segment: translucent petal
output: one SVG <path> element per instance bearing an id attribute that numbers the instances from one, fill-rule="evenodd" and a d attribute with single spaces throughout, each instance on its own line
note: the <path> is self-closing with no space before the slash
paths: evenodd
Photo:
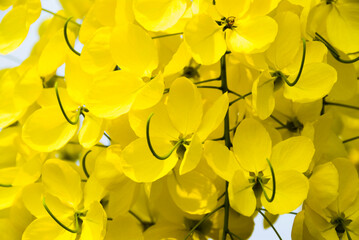
<path id="1" fill-rule="evenodd" d="M 53 106 L 55 107 L 43 108 L 38 110 L 33 113 L 26 121 L 23 127 L 22 136 L 23 141 L 27 144 L 32 148 L 38 151 L 49 152 L 58 149 L 62 147 L 73 137 L 77 130 L 78 126 L 69 124 L 61 112 L 58 106 Z"/>
<path id="2" fill-rule="evenodd" d="M 7 54 L 17 48 L 23 41 L 26 37 L 28 31 L 28 27 L 26 25 L 26 13 L 27 11 L 25 6 L 18 6 L 5 15 L 0 24 L 0 54 Z"/>
<path id="3" fill-rule="evenodd" d="M 77 235 L 77 234 L 69 232 L 56 223 L 51 217 L 44 217 L 35 220 L 28 226 L 22 236 L 22 240 L 31 240 L 35 239 L 42 240 L 52 239 L 57 240 L 75 240 Z"/>
<path id="4" fill-rule="evenodd" d="M 40 76 L 45 77 L 53 74 L 56 72 L 57 68 L 61 66 L 65 62 L 66 56 L 70 50 L 66 43 L 64 36 L 64 29 L 59 29 L 50 39 L 41 53 L 39 60 L 38 67 L 38 71 Z M 75 36 L 69 27 L 67 30 L 68 37 L 71 45 L 74 46 Z"/>
<path id="5" fill-rule="evenodd" d="M 88 113 L 85 118 L 83 122 L 83 124 L 79 132 L 79 143 L 85 148 L 90 148 L 99 142 L 102 137 L 105 130 L 106 125 L 106 121 L 102 118 L 98 118 Z"/>
<path id="6" fill-rule="evenodd" d="M 99 202 L 93 202 L 90 206 L 86 214 L 86 217 L 83 218 L 81 237 L 80 240 L 93 240 L 102 239 L 105 237 L 106 231 L 107 216 L 102 206 Z"/>
<path id="7" fill-rule="evenodd" d="M 148 147 L 147 142 L 145 138 L 139 138 L 131 143 L 122 151 L 121 160 L 121 166 L 125 175 L 132 179 L 133 181 L 138 182 L 152 182 L 166 175 L 174 167 L 178 160 L 178 156 L 174 153 L 168 158 L 164 160 L 160 160 L 153 156 Z M 166 139 L 156 138 L 152 137 L 151 140 L 152 145 L 159 155 L 163 155 L 168 153 L 172 149 L 173 145 L 169 143 Z"/>
<path id="8" fill-rule="evenodd" d="M 143 240 L 143 235 L 142 231 L 143 227 L 140 224 L 137 219 L 128 213 L 113 219 L 113 221 L 108 221 L 107 226 L 107 231 L 105 239 L 106 240 L 124 239 Z"/>
<path id="9" fill-rule="evenodd" d="M 269 49 L 266 51 L 266 55 L 268 58 L 274 65 L 277 70 L 280 70 L 287 66 L 294 58 L 300 46 L 300 40 L 301 36 L 300 27 L 300 22 L 299 17 L 295 14 L 291 12 L 287 11 L 288 12 L 282 12 L 276 15 L 275 19 L 278 25 L 278 33 L 275 40 L 271 45 Z"/>
<path id="10" fill-rule="evenodd" d="M 274 92 L 274 81 L 271 77 L 268 72 L 263 72 L 260 76 L 260 77 L 255 80 L 252 87 L 252 91 L 253 99 L 252 97 L 253 108 L 260 119 L 264 120 L 265 119 L 269 117 L 272 113 L 274 109 L 275 105 Z"/>
<path id="11" fill-rule="evenodd" d="M 187 5 L 187 1 L 183 0 L 160 0 L 162 1 L 154 0 L 133 0 L 133 9 L 135 16 L 136 20 L 145 28 L 150 31 L 163 31 L 173 26 L 181 17 L 184 13 Z"/>
<path id="12" fill-rule="evenodd" d="M 340 4 L 339 3 L 334 5 L 336 6 L 332 8 L 327 17 L 326 25 L 327 27 L 327 33 L 330 41 L 332 45 L 347 53 L 352 52 L 356 52 L 358 51 L 359 29 L 359 7 L 357 2 L 342 1 L 344 2 Z"/>
<path id="13" fill-rule="evenodd" d="M 237 1 L 233 0 L 216 0 L 216 4 L 215 6 L 218 11 L 222 16 L 227 17 L 233 16 L 234 17 L 242 17 L 248 10 L 250 6 L 251 2 L 250 0 Z"/>
<path id="14" fill-rule="evenodd" d="M 83 197 L 81 185 L 81 179 L 79 174 L 67 163 L 61 160 L 57 159 L 51 159 L 47 160 L 43 166 L 42 177 L 42 181 L 44 186 L 44 190 L 52 195 L 57 197 L 70 206 L 76 209 L 81 202 Z"/>
<path id="15" fill-rule="evenodd" d="M 292 137 L 281 142 L 274 146 L 272 151 L 272 155 L 270 160 L 273 167 L 275 171 L 295 170 L 302 173 L 306 172 L 312 160 L 315 150 L 313 142 L 309 138 L 302 136 L 297 137 Z"/>
<path id="16" fill-rule="evenodd" d="M 112 28 L 108 27 L 104 27 L 98 29 L 94 34 L 91 39 L 88 40 L 84 46 L 81 52 L 80 61 L 82 69 L 88 73 L 93 74 L 111 71 L 115 68 L 115 64 L 112 58 L 110 50 L 110 40 Z"/>
<path id="17" fill-rule="evenodd" d="M 111 139 L 113 143 L 117 143 L 124 147 L 128 145 L 130 142 L 134 141 L 137 137 L 135 133 L 132 129 L 129 122 L 129 114 L 124 114 L 115 119 L 112 120 L 108 125 L 107 130 L 106 128 L 107 133 L 111 136 Z"/>
<path id="18" fill-rule="evenodd" d="M 250 184 L 247 177 L 245 177 L 244 172 L 241 170 L 235 172 L 233 179 L 229 183 L 228 191 L 230 206 L 235 210 L 241 214 L 248 217 L 252 216 L 255 210 L 256 206 L 256 198 L 253 190 L 252 189 L 253 184 Z"/>
<path id="19" fill-rule="evenodd" d="M 275 196 L 273 202 L 268 202 L 265 198 L 263 193 L 261 197 L 261 201 L 263 205 L 270 213 L 275 214 L 282 214 L 287 213 L 294 210 L 300 206 L 306 198 L 308 193 L 309 187 L 309 183 L 307 178 L 302 174 L 297 171 L 290 170 L 286 171 L 275 171 L 276 185 L 276 191 Z M 266 185 L 265 183 L 265 188 L 267 195 L 271 196 L 272 192 L 272 179 L 270 179 Z"/>
<path id="20" fill-rule="evenodd" d="M 300 78 L 298 82 L 295 86 L 291 87 L 287 85 L 284 86 L 284 96 L 289 99 L 295 102 L 305 103 L 312 102 L 321 98 L 328 94 L 337 80 L 337 74 L 335 69 L 329 65 L 322 63 L 313 63 L 304 65 L 303 71 Z M 289 82 L 293 82 L 295 77 L 293 75 L 288 78 Z"/>
<path id="21" fill-rule="evenodd" d="M 110 49 L 113 57 L 116 63 L 120 68 L 124 70 L 133 72 L 139 76 L 146 76 L 150 77 L 153 70 L 157 68 L 158 64 L 158 56 L 157 49 L 153 41 L 147 32 L 140 27 L 136 25 L 132 24 L 117 27 L 113 30 L 110 42 Z"/>
<path id="22" fill-rule="evenodd" d="M 191 171 L 196 168 L 201 159 L 202 155 L 202 143 L 197 134 L 193 134 L 195 135 L 192 137 L 190 145 L 187 147 L 186 145 L 186 150 L 182 161 L 180 166 L 179 173 L 181 175 Z"/>
<path id="23" fill-rule="evenodd" d="M 265 128 L 257 121 L 253 119 L 249 118 L 242 121 L 238 127 L 235 135 L 233 141 L 233 149 L 234 153 L 242 168 L 248 171 L 257 173 L 267 168 L 268 166 L 266 159 L 270 159 L 272 148 L 272 142 L 270 137 Z"/>
<path id="24" fill-rule="evenodd" d="M 226 115 L 229 103 L 228 95 L 229 94 L 225 93 L 214 102 L 205 113 L 201 124 L 198 130 L 197 134 L 202 141 L 204 141 L 209 135 L 211 133 L 223 122 L 225 115 Z"/>
<path id="25" fill-rule="evenodd" d="M 202 101 L 201 96 L 197 88 L 191 81 L 184 77 L 181 77 L 174 81 L 171 86 L 168 98 L 167 107 L 168 113 L 172 123 L 179 132 L 185 137 L 189 134 L 194 133 L 200 125 L 202 118 Z"/>
<path id="26" fill-rule="evenodd" d="M 187 44 L 188 45 L 193 57 L 197 62 L 202 64 L 207 65 L 213 64 L 219 61 L 219 60 L 225 52 L 227 47 L 224 38 L 224 34 L 222 30 L 211 17 L 205 15 L 199 14 L 201 15 L 196 15 L 189 21 L 184 30 L 184 39 Z"/>
<path id="27" fill-rule="evenodd" d="M 24 204 L 28 211 L 37 218 L 48 216 L 48 214 L 42 204 L 43 188 L 43 187 L 42 183 L 35 183 L 28 185 L 23 188 L 22 199 L 24 203 Z"/>
<path id="28" fill-rule="evenodd" d="M 151 107 L 158 103 L 161 99 L 163 95 L 164 87 L 164 83 L 163 76 L 164 75 L 160 74 L 153 79 L 146 83 L 138 92 L 136 96 L 136 98 L 132 106 L 132 109 L 135 110 L 146 109 Z"/>
<path id="29" fill-rule="evenodd" d="M 330 162 L 316 166 L 313 170 L 313 173 L 309 179 L 310 189 L 309 187 L 308 197 L 306 203 L 314 209 L 322 209 L 326 208 L 329 204 L 335 200 L 338 195 L 339 179 L 338 172 L 333 163 Z"/>
<path id="30" fill-rule="evenodd" d="M 209 178 L 202 174 L 195 171 L 193 171 L 186 174 L 180 176 L 172 174 L 168 176 L 167 180 L 168 186 L 168 190 L 173 200 L 179 208 L 188 213 L 193 214 L 203 214 L 211 212 L 216 206 L 218 194 L 217 193 L 217 189 L 213 182 Z"/>
<path id="31" fill-rule="evenodd" d="M 240 169 L 240 167 L 234 156 L 233 152 L 228 149 L 227 147 L 222 144 L 215 141 L 206 141 L 204 145 L 204 155 L 206 159 L 208 164 L 216 174 L 227 181 L 229 181 L 232 179 L 235 172 Z"/>
<path id="32" fill-rule="evenodd" d="M 277 23 L 271 18 L 267 16 L 257 17 L 252 19 L 240 20 L 236 23 L 236 29 L 226 31 L 227 35 L 226 36 L 227 44 L 230 50 L 234 52 L 247 53 L 245 54 L 262 52 L 268 48 L 270 43 L 274 41 L 277 34 L 278 28 Z"/>
<path id="33" fill-rule="evenodd" d="M 132 73 L 121 70 L 99 75 L 95 79 L 93 83 L 89 92 L 86 106 L 90 109 L 91 113 L 98 117 L 109 118 L 115 118 L 123 114 L 127 113 L 130 109 L 135 99 L 137 93 L 141 88 L 144 84 L 142 80 Z"/>

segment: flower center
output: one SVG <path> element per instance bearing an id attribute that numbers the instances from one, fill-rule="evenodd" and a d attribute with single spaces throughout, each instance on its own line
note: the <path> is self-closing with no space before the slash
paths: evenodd
<path id="1" fill-rule="evenodd" d="M 331 224 L 335 226 L 335 229 L 339 239 L 343 239 L 342 238 L 344 235 L 345 231 L 349 231 L 347 230 L 347 226 L 353 221 L 344 217 L 346 216 L 343 214 L 341 214 L 341 215 L 331 220 Z"/>

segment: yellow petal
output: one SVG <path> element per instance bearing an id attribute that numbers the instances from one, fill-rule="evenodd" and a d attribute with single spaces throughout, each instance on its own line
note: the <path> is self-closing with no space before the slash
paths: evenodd
<path id="1" fill-rule="evenodd" d="M 93 2 L 90 0 L 84 0 L 80 2 L 68 0 L 60 0 L 61 5 L 67 14 L 67 16 L 72 16 L 76 18 L 83 18 L 86 13 L 91 6 Z"/>
<path id="2" fill-rule="evenodd" d="M 158 64 L 158 56 L 157 49 L 153 41 L 147 32 L 140 27 L 133 24 L 129 24 L 124 26 L 118 26 L 113 30 L 110 42 L 110 49 L 113 57 L 116 63 L 121 69 L 132 72 L 140 76 L 146 76 L 150 77 L 153 70 L 157 68 Z"/>
<path id="3" fill-rule="evenodd" d="M 251 2 L 250 0 L 237 1 L 233 0 L 216 0 L 215 5 L 216 8 L 221 15 L 225 17 L 231 17 L 229 16 L 239 17 L 243 16 L 248 10 L 250 6 Z"/>
<path id="4" fill-rule="evenodd" d="M 142 225 L 139 223 L 137 219 L 128 213 L 113 219 L 113 221 L 108 221 L 107 227 L 107 231 L 105 239 L 106 240 L 124 239 L 143 240 Z"/>
<path id="5" fill-rule="evenodd" d="M 43 108 L 38 110 L 33 113 L 26 121 L 23 127 L 22 136 L 23 141 L 27 144 L 32 148 L 38 151 L 49 152 L 58 149 L 62 147 L 73 137 L 77 130 L 78 126 L 76 125 L 72 125 L 66 121 L 58 106 L 53 106 L 55 107 Z"/>
<path id="6" fill-rule="evenodd" d="M 237 130 L 233 140 L 233 150 L 242 168 L 250 172 L 254 172 L 256 173 L 263 170 L 267 168 L 268 166 L 266 159 L 270 159 L 271 152 L 272 148 L 272 142 L 270 137 L 268 133 L 264 127 L 257 121 L 249 118 L 242 121 Z"/>
<path id="7" fill-rule="evenodd" d="M 115 119 L 114 119 L 109 123 L 107 128 L 106 131 L 111 137 L 111 139 L 113 143 L 117 143 L 124 147 L 127 146 L 130 142 L 134 141 L 137 137 L 135 133 L 132 129 L 129 122 L 129 114 L 124 114 Z"/>
<path id="8" fill-rule="evenodd" d="M 197 134 L 202 141 L 204 141 L 209 135 L 211 133 L 220 125 L 226 115 L 229 103 L 228 95 L 229 94 L 225 93 L 214 102 L 209 108 L 204 115 L 203 118 L 202 122 L 198 130 Z"/>
<path id="9" fill-rule="evenodd" d="M 31 212 L 31 214 L 38 218 L 46 216 L 48 216 L 48 214 L 42 204 L 43 188 L 43 187 L 42 183 L 33 183 L 23 188 L 23 192 L 22 199 L 27 210 Z"/>
<path id="10" fill-rule="evenodd" d="M 313 170 L 313 174 L 310 176 L 309 181 L 310 186 L 306 202 L 311 208 L 316 209 L 323 209 L 327 207 L 331 202 L 333 202 L 338 195 L 339 179 L 338 172 L 333 163 L 330 162 L 316 166 Z"/>
<path id="11" fill-rule="evenodd" d="M 234 156 L 232 151 L 230 151 L 227 147 L 220 143 L 213 141 L 206 141 L 204 145 L 204 154 L 208 164 L 216 174 L 227 181 L 229 181 L 232 179 L 235 172 L 240 169 L 240 167 Z"/>
<path id="12" fill-rule="evenodd" d="M 217 201 L 217 190 L 213 182 L 209 178 L 202 174 L 195 171 L 193 171 L 186 174 L 180 176 L 176 176 L 173 174 L 169 175 L 167 179 L 168 189 L 173 200 L 179 208 L 188 213 L 193 214 L 205 214 L 210 212 L 216 207 Z"/>
<path id="13" fill-rule="evenodd" d="M 303 71 L 300 78 L 298 82 L 295 86 L 291 87 L 285 84 L 284 92 L 284 96 L 289 99 L 295 102 L 305 103 L 312 102 L 321 98 L 328 94 L 337 80 L 337 74 L 335 69 L 329 65 L 322 63 L 313 63 L 304 65 Z M 289 82 L 293 82 L 296 77 L 295 75 L 292 75 L 288 78 Z"/>
<path id="14" fill-rule="evenodd" d="M 132 106 L 132 109 L 135 110 L 146 109 L 151 107 L 158 103 L 161 99 L 163 95 L 164 87 L 164 83 L 163 76 L 160 72 L 160 74 L 156 76 L 156 77 L 145 84 L 138 92 L 136 96 L 136 98 Z"/>
<path id="15" fill-rule="evenodd" d="M 152 182 L 164 176 L 174 167 L 178 160 L 177 154 L 172 153 L 170 157 L 164 160 L 160 160 L 153 156 L 148 147 L 147 142 L 145 138 L 139 138 L 131 143 L 122 151 L 121 160 L 122 167 L 124 174 L 136 182 Z M 167 154 L 172 148 L 174 146 L 164 139 L 158 138 L 151 138 L 152 145 L 158 154 L 161 155 Z"/>
<path id="16" fill-rule="evenodd" d="M 229 49 L 234 52 L 247 53 L 256 53 L 265 51 L 274 40 L 277 34 L 278 28 L 277 23 L 271 18 L 267 16 L 258 17 L 251 19 L 244 20 L 240 20 L 236 22 L 236 28 L 226 31 L 227 35 L 226 38 Z"/>
<path id="17" fill-rule="evenodd" d="M 88 40 L 84 46 L 81 52 L 80 61 L 82 69 L 88 73 L 93 74 L 111 71 L 115 68 L 115 64 L 112 58 L 110 50 L 110 40 L 112 28 L 108 27 L 104 27 L 98 29 L 94 34 L 91 39 Z"/>
<path id="18" fill-rule="evenodd" d="M 168 97 L 167 108 L 170 119 L 173 124 L 178 131 L 185 137 L 189 134 L 194 133 L 200 125 L 202 118 L 202 111 L 203 113 L 201 96 L 197 88 L 191 81 L 184 77 L 181 77 L 174 81 L 170 88 L 170 92 Z"/>
<path id="19" fill-rule="evenodd" d="M 300 28 L 300 22 L 299 17 L 295 14 L 291 12 L 287 11 L 288 12 L 282 12 L 276 15 L 275 19 L 278 25 L 278 32 L 277 36 L 275 40 L 270 47 L 266 52 L 268 58 L 274 65 L 277 70 L 280 70 L 287 66 L 294 58 L 299 49 L 301 43 L 300 39 L 301 35 Z"/>
<path id="20" fill-rule="evenodd" d="M 294 210 L 300 206 L 306 198 L 308 193 L 309 187 L 308 179 L 301 173 L 297 171 L 290 170 L 288 171 L 275 171 L 276 186 L 276 190 L 275 195 L 273 202 L 268 202 L 265 198 L 263 192 L 261 197 L 261 201 L 263 205 L 270 213 L 275 214 L 282 214 L 287 213 Z M 270 179 L 266 185 L 265 183 L 265 190 L 268 196 L 271 196 L 272 192 L 272 179 Z"/>
<path id="21" fill-rule="evenodd" d="M 26 7 L 22 5 L 15 8 L 8 12 L 1 21 L 0 26 L 0 54 L 7 54 L 17 48 L 23 41 L 26 37 L 28 31 L 28 27 L 26 25 L 26 11 L 27 13 Z"/>
<path id="22" fill-rule="evenodd" d="M 241 170 L 235 172 L 233 179 L 229 182 L 228 193 L 230 204 L 232 208 L 241 214 L 245 216 L 250 216 L 254 213 L 256 206 L 256 198 L 253 190 L 252 189 L 253 184 L 250 184 L 247 177 L 245 177 L 244 172 Z"/>
<path id="23" fill-rule="evenodd" d="M 136 20 L 145 28 L 150 31 L 163 31 L 173 26 L 181 17 L 184 13 L 187 5 L 187 1 L 183 0 L 155 1 L 157 0 L 133 0 L 133 9 L 135 16 Z"/>
<path id="24" fill-rule="evenodd" d="M 182 175 L 186 173 L 191 171 L 196 168 L 202 156 L 202 143 L 197 134 L 194 134 L 191 141 L 190 145 L 187 147 L 186 145 L 186 150 L 181 165 L 180 164 L 179 174 Z"/>
<path id="25" fill-rule="evenodd" d="M 67 53 L 71 51 L 67 45 L 64 36 L 64 29 L 62 28 L 57 31 L 51 38 L 43 50 L 39 59 L 38 68 L 39 75 L 43 77 L 54 74 L 56 72 L 57 68 L 61 66 L 65 61 Z M 75 37 L 73 32 L 68 27 L 67 32 L 70 43 L 74 47 Z"/>
<path id="26" fill-rule="evenodd" d="M 263 120 L 267 118 L 271 115 L 273 111 L 275 106 L 274 91 L 274 81 L 271 77 L 268 72 L 263 72 L 260 76 L 260 77 L 255 80 L 252 87 L 252 93 L 253 97 L 252 100 L 253 104 L 253 108 L 258 116 L 259 118 Z"/>
<path id="27" fill-rule="evenodd" d="M 135 99 L 137 92 L 144 84 L 142 80 L 135 75 L 131 73 L 121 70 L 99 75 L 95 79 L 93 83 L 89 92 L 87 101 L 86 105 L 91 112 L 97 117 L 110 118 L 115 118 L 123 114 L 127 113 L 130 109 Z"/>
<path id="28" fill-rule="evenodd" d="M 80 105 L 87 103 L 86 99 L 92 83 L 94 78 L 94 76 L 87 73 L 82 69 L 80 62 L 80 57 L 73 53 L 68 53 L 65 64 L 65 71 L 67 91 L 69 96 Z M 62 98 L 61 96 L 61 100 L 63 100 Z"/>
<path id="29" fill-rule="evenodd" d="M 85 148 L 90 148 L 100 141 L 102 137 L 105 130 L 106 125 L 106 121 L 102 118 L 98 118 L 89 113 L 87 113 L 82 126 L 79 133 L 78 138 L 79 136 L 79 143 Z"/>
<path id="30" fill-rule="evenodd" d="M 314 146 L 312 142 L 309 138 L 302 136 L 297 137 L 292 137 L 281 142 L 277 144 L 273 147 L 272 154 L 270 161 L 275 171 L 294 170 L 303 173 L 307 171 L 310 164 L 315 151 Z"/>
<path id="31" fill-rule="evenodd" d="M 105 237 L 106 231 L 107 216 L 102 206 L 99 202 L 93 202 L 90 206 L 86 214 L 86 217 L 83 218 L 82 228 L 81 235 L 81 240 L 93 240 L 102 239 Z"/>
<path id="32" fill-rule="evenodd" d="M 57 159 L 51 159 L 46 161 L 43 167 L 42 176 L 42 181 L 44 186 L 44 190 L 52 195 L 57 197 L 67 204 L 71 206 L 76 209 L 81 202 L 83 197 L 81 185 L 81 180 L 80 176 L 69 164 L 64 161 Z"/>
<path id="33" fill-rule="evenodd" d="M 219 27 L 213 19 L 209 16 L 200 14 L 201 15 L 195 15 L 188 23 L 185 28 L 184 33 L 184 39 L 189 47 L 193 57 L 197 62 L 205 65 L 209 65 L 218 62 L 225 52 L 227 47 L 224 38 L 224 34 L 221 27 Z"/>
<path id="34" fill-rule="evenodd" d="M 58 224 L 49 216 L 50 217 L 45 217 L 34 220 L 26 229 L 22 236 L 22 240 L 30 240 L 34 239 L 43 240 L 51 239 L 62 240 L 75 240 L 77 235 L 77 234 L 69 232 L 63 228 Z"/>

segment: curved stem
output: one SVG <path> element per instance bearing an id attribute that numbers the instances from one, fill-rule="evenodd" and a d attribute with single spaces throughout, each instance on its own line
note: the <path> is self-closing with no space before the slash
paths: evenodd
<path id="1" fill-rule="evenodd" d="M 67 116 L 62 104 L 61 101 L 58 90 L 58 82 L 56 82 L 55 85 L 55 90 L 57 99 L 61 110 L 65 118 L 70 124 L 75 125 L 79 122 L 79 118 L 82 111 L 82 109 L 81 107 L 79 111 L 78 109 L 78 115 L 77 113 L 76 119 L 77 120 L 73 121 Z"/>
<path id="2" fill-rule="evenodd" d="M 186 236 L 184 240 L 187 240 L 200 225 L 210 217 L 216 212 L 223 207 L 225 206 L 223 205 L 222 205 L 218 207 L 211 212 L 207 214 L 194 226 Z"/>
<path id="3" fill-rule="evenodd" d="M 195 82 L 193 83 L 196 85 L 204 83 L 216 81 L 220 81 L 222 79 L 218 78 L 213 78 L 215 79 L 209 79 L 201 81 Z"/>
<path id="4" fill-rule="evenodd" d="M 287 126 L 278 119 L 272 115 L 269 116 L 284 128 L 287 128 Z"/>
<path id="5" fill-rule="evenodd" d="M 281 236 L 280 235 L 271 222 L 265 215 L 266 214 L 264 214 L 258 209 L 257 208 L 257 212 L 261 214 L 263 218 L 264 218 L 274 231 L 280 240 L 282 240 Z"/>
<path id="6" fill-rule="evenodd" d="M 170 151 L 169 153 L 164 156 L 159 156 L 155 151 L 151 143 L 150 137 L 149 135 L 150 121 L 154 113 L 152 113 L 149 117 L 147 121 L 146 128 L 146 137 L 148 146 L 151 152 L 156 158 L 160 160 L 164 160 L 171 156 L 171 155 L 176 148 L 180 146 L 183 142 L 183 140 L 179 140 L 173 147 Z"/>
<path id="7" fill-rule="evenodd" d="M 6 187 L 7 188 L 12 187 L 12 184 L 0 184 L 0 187 Z"/>
<path id="8" fill-rule="evenodd" d="M 353 63 L 357 61 L 359 61 L 359 57 L 355 58 L 356 59 L 347 60 L 341 59 L 339 54 L 333 46 L 318 33 L 317 32 L 315 33 L 317 40 L 321 41 L 321 42 L 327 47 L 329 51 L 336 60 L 342 63 L 349 64 Z"/>
<path id="9" fill-rule="evenodd" d="M 304 66 L 306 53 L 306 43 L 305 39 L 302 39 L 303 43 L 303 50 L 302 59 L 299 71 L 296 78 L 292 83 L 288 81 L 288 80 L 284 74 L 279 71 L 280 74 L 282 78 L 286 83 L 288 86 L 292 87 L 296 85 L 299 80 Z"/>
<path id="10" fill-rule="evenodd" d="M 236 239 L 242 240 L 242 238 L 232 232 L 229 231 L 228 233 L 232 238 L 233 240 L 233 237 L 238 238 Z"/>
<path id="11" fill-rule="evenodd" d="M 90 150 L 86 152 L 82 159 L 82 168 L 84 172 L 84 173 L 88 179 L 90 176 L 87 170 L 86 165 L 86 159 L 87 155 L 93 150 Z"/>
<path id="12" fill-rule="evenodd" d="M 262 179 L 258 179 L 259 182 L 262 188 L 263 192 L 263 193 L 265 197 L 268 202 L 272 202 L 274 199 L 276 191 L 276 184 L 274 171 L 272 166 L 269 160 L 267 159 L 266 159 L 270 167 L 272 177 L 273 189 L 271 198 L 269 198 L 266 192 L 263 184 L 261 180 Z"/>
<path id="13" fill-rule="evenodd" d="M 71 17 L 69 18 L 68 18 L 64 26 L 64 34 L 65 40 L 67 44 L 71 51 L 78 55 L 78 56 L 82 55 L 74 49 L 71 45 L 68 38 L 67 31 L 67 27 L 69 22 L 71 21 L 72 17 Z"/>
<path id="14" fill-rule="evenodd" d="M 352 109 L 359 110 L 359 107 L 355 106 L 348 105 L 346 104 L 336 103 L 332 102 L 324 101 L 324 105 L 331 105 L 335 106 L 348 108 Z"/>
<path id="15" fill-rule="evenodd" d="M 197 86 L 197 88 L 201 88 L 212 89 L 222 90 L 222 88 L 221 87 L 211 86 Z"/>
<path id="16" fill-rule="evenodd" d="M 348 240 L 352 240 L 352 239 L 349 233 L 348 229 L 346 229 L 346 232 Z"/>
<path id="17" fill-rule="evenodd" d="M 78 218 L 76 214 L 75 215 L 75 223 L 76 229 L 74 230 L 69 228 L 62 223 L 55 217 L 46 204 L 45 199 L 43 196 L 42 203 L 43 205 L 48 214 L 52 217 L 53 220 L 57 223 L 63 228 L 68 231 L 72 233 L 78 233 L 79 231 L 79 227 Z"/>

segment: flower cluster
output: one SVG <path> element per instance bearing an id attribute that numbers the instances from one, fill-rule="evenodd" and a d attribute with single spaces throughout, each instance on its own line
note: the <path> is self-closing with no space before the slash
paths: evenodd
<path id="1" fill-rule="evenodd" d="M 294 240 L 321 239 L 359 239 L 359 63 L 359 2 L 355 0 L 128 0 L 60 1 L 64 9 L 56 13 L 41 8 L 41 0 L 8 0 L 0 2 L 0 10 L 6 11 L 0 23 L 0 54 L 7 54 L 16 49 L 26 37 L 31 26 L 43 12 L 52 16 L 39 27 L 39 40 L 34 46 L 30 56 L 17 67 L 0 71 L 0 239 L 56 239 L 109 240 L 114 239 L 147 240 L 170 239 L 187 240 L 194 239 L 248 239 L 254 230 L 254 216 L 262 215 L 265 227 L 272 227 L 278 238 L 283 239 L 273 225 L 280 214 L 296 214 L 291 234 Z M 58 70 L 63 64 L 65 68 L 63 73 Z M 301 212 L 293 212 L 301 206 Z"/>

